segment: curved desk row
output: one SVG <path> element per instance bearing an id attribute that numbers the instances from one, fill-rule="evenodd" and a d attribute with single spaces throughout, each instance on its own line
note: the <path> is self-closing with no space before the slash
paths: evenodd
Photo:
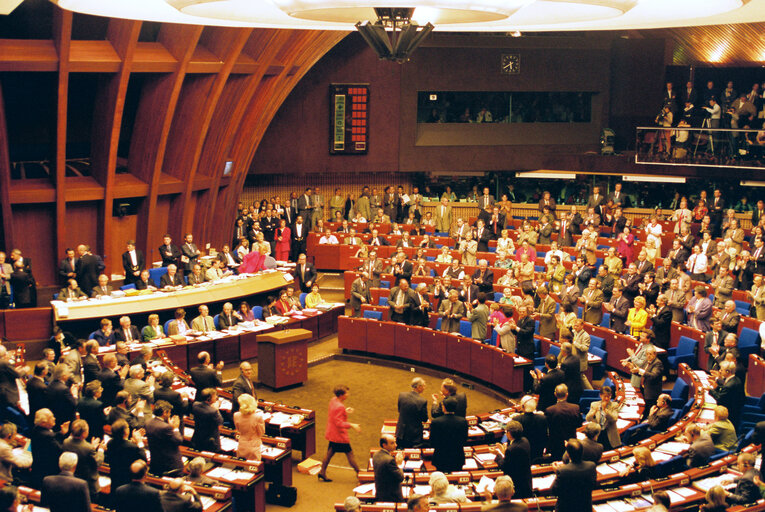
<path id="1" fill-rule="evenodd" d="M 196 305 L 229 300 L 258 294 L 281 288 L 292 282 L 292 276 L 278 271 L 265 271 L 251 276 L 233 276 L 214 283 L 208 283 L 198 286 L 189 286 L 169 292 L 157 291 L 153 293 L 128 296 L 121 298 L 91 299 L 69 302 L 56 300 L 51 301 L 55 322 L 64 321 L 101 318 L 167 310 Z"/>

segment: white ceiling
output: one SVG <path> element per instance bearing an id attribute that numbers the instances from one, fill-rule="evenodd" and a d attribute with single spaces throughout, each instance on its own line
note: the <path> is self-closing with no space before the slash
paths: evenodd
<path id="1" fill-rule="evenodd" d="M 632 0 L 633 7 L 624 12 L 614 6 L 624 8 L 625 0 L 383 0 L 380 5 L 370 4 L 369 0 L 78 0 L 51 0 L 62 8 L 83 13 L 102 16 L 164 22 L 208 25 L 337 30 L 353 31 L 353 22 L 344 22 L 354 16 L 334 17 L 326 14 L 332 9 L 366 8 L 368 12 L 370 7 L 423 6 L 432 9 L 444 8 L 485 13 L 503 3 L 523 4 L 513 9 L 510 15 L 494 21 L 456 23 L 454 18 L 439 23 L 437 11 L 432 19 L 438 31 L 483 32 L 596 30 L 638 29 L 761 22 L 765 21 L 765 0 Z M 327 18 L 343 21 L 318 21 Z M 292 12 L 295 16 L 288 15 L 285 11 Z"/>

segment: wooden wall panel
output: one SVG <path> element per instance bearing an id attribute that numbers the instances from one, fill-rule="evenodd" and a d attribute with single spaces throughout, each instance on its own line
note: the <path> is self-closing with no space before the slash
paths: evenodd
<path id="1" fill-rule="evenodd" d="M 87 244 L 94 248 L 97 246 L 99 235 L 97 228 L 97 223 L 93 221 L 98 215 L 100 203 L 95 201 L 88 201 L 86 202 L 71 202 L 66 204 L 66 216 L 67 222 L 64 243 L 64 247 L 75 248 L 80 244 Z M 60 260 L 65 255 L 63 250 L 58 253 Z"/>
<path id="2" fill-rule="evenodd" d="M 2 203 L 0 211 L 0 215 L 2 215 L 2 237 L 5 247 L 13 246 L 14 238 L 14 233 L 12 221 L 11 210 L 10 190 L 11 182 L 10 178 L 11 170 L 9 156 L 9 150 L 8 135 L 5 111 L 5 107 L 1 84 L 0 85 L 0 200 Z"/>
<path id="3" fill-rule="evenodd" d="M 148 242 L 144 252 L 148 266 L 149 262 L 162 261 L 156 249 L 162 244 L 162 237 L 168 232 L 168 223 L 172 217 L 171 208 L 172 196 L 158 196 L 156 203 L 156 209 L 155 216 L 157 220 L 154 224 L 144 227 L 140 222 L 139 216 L 139 234 L 146 231 Z"/>
<path id="4" fill-rule="evenodd" d="M 39 283 L 56 283 L 58 254 L 56 250 L 55 237 L 51 236 L 55 231 L 55 210 L 52 204 L 33 204 L 27 205 L 19 204 L 12 207 L 13 228 L 14 232 L 25 235 L 16 240 L 15 246 L 7 249 L 17 248 L 21 249 L 23 255 L 31 258 L 35 277 Z"/>
<path id="5" fill-rule="evenodd" d="M 105 254 L 105 263 L 107 263 L 107 272 L 117 274 L 123 274 L 121 255 L 126 249 L 126 242 L 129 240 L 135 240 L 136 236 L 138 219 L 138 215 L 127 215 L 122 217 L 114 217 L 112 223 L 111 239 L 112 241 L 110 253 Z"/>

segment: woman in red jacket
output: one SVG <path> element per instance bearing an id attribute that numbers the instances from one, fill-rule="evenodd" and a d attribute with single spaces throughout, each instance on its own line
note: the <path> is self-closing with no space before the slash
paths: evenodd
<path id="1" fill-rule="evenodd" d="M 289 257 L 291 242 L 291 232 L 290 228 L 286 226 L 286 220 L 281 218 L 279 228 L 276 229 L 275 234 L 275 259 L 278 261 L 288 261 Z"/>
<path id="2" fill-rule="evenodd" d="M 330 461 L 335 453 L 345 453 L 349 463 L 358 476 L 359 468 L 355 460 L 349 440 L 348 429 L 351 428 L 359 432 L 361 427 L 355 423 L 349 423 L 346 416 L 354 410 L 351 408 L 346 408 L 344 404 L 349 395 L 349 386 L 339 385 L 334 388 L 334 397 L 330 400 L 327 425 L 325 437 L 329 442 L 327 452 L 323 461 L 321 469 L 317 476 L 319 480 L 328 482 L 332 480 L 326 476 L 326 471 Z"/>

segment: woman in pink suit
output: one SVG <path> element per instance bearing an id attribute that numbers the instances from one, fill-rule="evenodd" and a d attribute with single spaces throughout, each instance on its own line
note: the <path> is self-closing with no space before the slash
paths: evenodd
<path id="1" fill-rule="evenodd" d="M 353 412 L 353 408 L 346 408 L 344 404 L 349 395 L 349 386 L 339 385 L 334 388 L 334 397 L 330 400 L 325 438 L 329 441 L 329 445 L 317 479 L 328 482 L 332 480 L 326 476 L 326 471 L 330 461 L 335 453 L 345 453 L 349 463 L 358 476 L 359 470 L 349 440 L 348 429 L 352 428 L 357 431 L 360 431 L 360 426 L 355 423 L 349 423 L 347 420 L 347 414 Z"/>
<path id="2" fill-rule="evenodd" d="M 275 259 L 278 261 L 288 261 L 289 257 L 291 240 L 291 230 L 286 225 L 286 219 L 280 220 L 280 225 L 275 232 Z"/>
<path id="3" fill-rule="evenodd" d="M 265 432 L 265 423 L 263 414 L 258 408 L 255 400 L 250 394 L 243 394 L 238 397 L 238 401 L 240 408 L 233 416 L 235 427 L 239 435 L 239 439 L 237 451 L 237 456 L 250 460 L 261 461 L 261 455 L 262 437 Z"/>
<path id="4" fill-rule="evenodd" d="M 617 252 L 624 262 L 625 267 L 629 265 L 634 259 L 634 246 L 635 240 L 634 235 L 631 234 L 629 226 L 625 226 L 624 231 L 617 236 Z"/>

